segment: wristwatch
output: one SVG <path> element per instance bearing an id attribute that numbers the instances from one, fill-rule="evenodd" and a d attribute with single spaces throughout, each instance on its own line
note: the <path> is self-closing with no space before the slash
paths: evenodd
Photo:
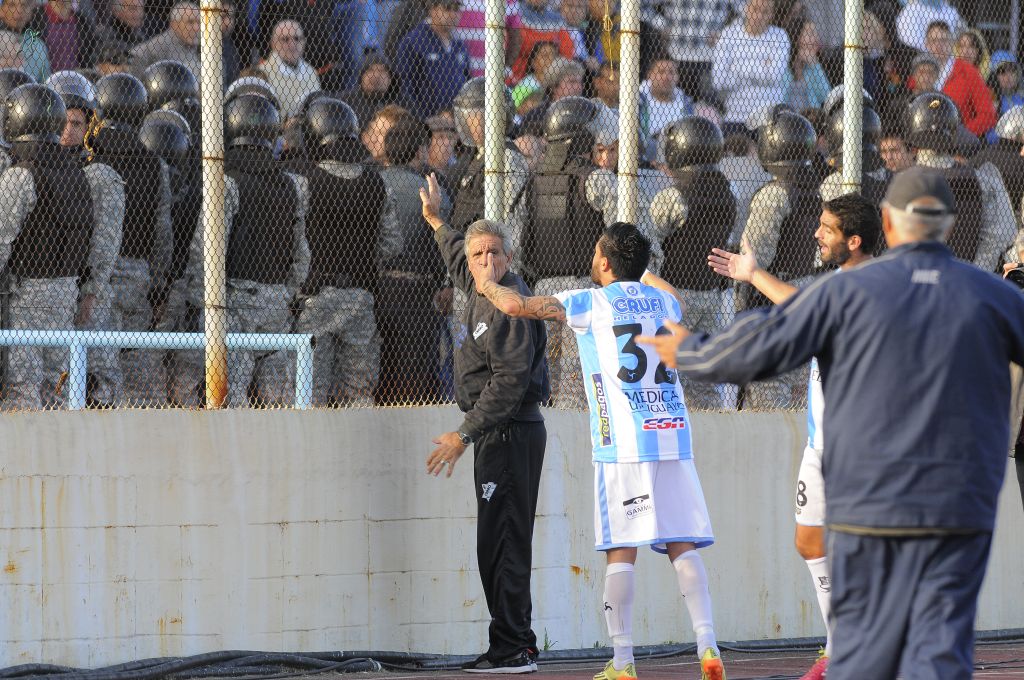
<path id="1" fill-rule="evenodd" d="M 457 433 L 461 441 L 464 446 L 470 446 L 473 442 L 473 438 L 469 435 L 460 431 Z"/>

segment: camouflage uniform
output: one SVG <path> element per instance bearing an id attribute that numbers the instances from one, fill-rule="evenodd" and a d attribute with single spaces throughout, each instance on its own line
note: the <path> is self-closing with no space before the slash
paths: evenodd
<path id="1" fill-rule="evenodd" d="M 90 187 L 93 203 L 94 225 L 89 254 L 89 277 L 81 286 L 80 296 L 94 295 L 96 298 L 90 321 L 78 327 L 83 330 L 107 330 L 115 328 L 112 316 L 112 310 L 114 297 L 110 281 L 112 272 L 120 250 L 122 237 L 122 225 L 125 209 L 124 181 L 111 167 L 101 163 L 94 163 L 83 168 Z M 89 374 L 95 377 L 96 383 L 91 396 L 98 403 L 113 405 L 123 400 L 123 375 L 119 364 L 119 348 L 96 348 L 88 350 L 88 362 Z"/>

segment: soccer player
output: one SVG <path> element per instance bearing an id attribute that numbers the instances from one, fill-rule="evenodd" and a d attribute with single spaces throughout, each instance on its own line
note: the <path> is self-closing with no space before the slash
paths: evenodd
<path id="1" fill-rule="evenodd" d="M 666 320 L 679 321 L 683 313 L 677 291 L 647 270 L 651 244 L 635 225 L 618 222 L 605 229 L 594 249 L 591 276 L 600 288 L 573 290 L 550 296 L 523 296 L 519 291 L 498 285 L 490 258 L 482 269 L 473 271 L 479 291 L 508 316 L 564 321 L 576 334 L 590 407 L 595 475 L 595 516 L 596 548 L 607 553 L 604 612 L 615 655 L 594 680 L 635 680 L 632 634 L 632 609 L 634 597 L 634 566 L 639 546 L 648 545 L 670 558 L 695 631 L 703 680 L 724 680 L 725 674 L 714 632 L 707 574 L 697 549 L 711 545 L 714 539 L 691 448 L 690 422 L 677 375 L 660 363 L 654 353 L 636 344 L 636 336 L 662 333 Z"/>
<path id="2" fill-rule="evenodd" d="M 795 500 L 795 545 L 810 571 L 827 633 L 825 648 L 817 661 L 800 680 L 820 680 L 824 678 L 832 648 L 831 603 L 831 579 L 824 537 L 825 503 L 822 463 L 824 444 L 823 430 L 824 398 L 817 359 L 812 359 L 808 392 L 808 438 L 799 470 Z M 823 204 L 818 228 L 814 234 L 823 264 L 838 266 L 840 270 L 850 269 L 870 259 L 881 235 L 881 218 L 878 208 L 869 200 L 857 194 L 846 194 Z M 751 248 L 744 242 L 740 255 L 713 248 L 708 263 L 717 273 L 752 285 L 775 304 L 781 304 L 798 292 L 798 288 L 777 278 L 760 268 Z"/>

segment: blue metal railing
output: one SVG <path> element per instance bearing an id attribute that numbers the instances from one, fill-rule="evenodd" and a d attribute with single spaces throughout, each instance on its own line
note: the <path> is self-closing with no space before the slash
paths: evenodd
<path id="1" fill-rule="evenodd" d="M 106 347 L 166 350 L 204 350 L 206 337 L 202 333 L 99 331 L 49 330 L 18 330 L 0 329 L 0 346 L 68 347 L 70 351 L 67 406 L 70 411 L 84 409 L 86 400 L 87 348 Z M 295 409 L 305 409 L 310 406 L 312 387 L 313 336 L 308 334 L 227 333 L 227 350 L 246 350 L 265 351 L 280 350 L 296 352 Z"/>

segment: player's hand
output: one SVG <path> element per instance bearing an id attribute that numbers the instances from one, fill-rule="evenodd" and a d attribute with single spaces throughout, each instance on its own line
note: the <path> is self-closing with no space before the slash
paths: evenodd
<path id="1" fill-rule="evenodd" d="M 636 338 L 636 342 L 654 347 L 663 363 L 670 368 L 677 368 L 677 353 L 679 345 L 691 334 L 683 326 L 670 320 L 666 320 L 665 325 L 672 333 L 654 336 L 640 336 Z"/>
<path id="2" fill-rule="evenodd" d="M 1024 263 L 1016 262 L 1003 263 L 1003 274 L 1004 278 L 1011 270 L 1024 266 Z"/>
<path id="3" fill-rule="evenodd" d="M 427 460 L 427 473 L 436 477 L 447 468 L 446 477 L 451 477 L 456 462 L 465 451 L 466 447 L 462 442 L 457 432 L 449 432 L 441 435 L 431 441 L 438 446 L 430 455 Z"/>
<path id="4" fill-rule="evenodd" d="M 422 186 L 419 190 L 422 207 L 422 216 L 434 231 L 438 230 L 444 222 L 440 215 L 441 195 L 439 186 L 435 175 L 433 172 L 426 176 L 427 186 L 425 190 Z"/>
<path id="5" fill-rule="evenodd" d="M 741 245 L 740 253 L 736 254 L 716 248 L 712 248 L 712 252 L 708 257 L 708 265 L 718 274 L 745 283 L 750 283 L 759 266 L 748 241 L 744 238 Z"/>

